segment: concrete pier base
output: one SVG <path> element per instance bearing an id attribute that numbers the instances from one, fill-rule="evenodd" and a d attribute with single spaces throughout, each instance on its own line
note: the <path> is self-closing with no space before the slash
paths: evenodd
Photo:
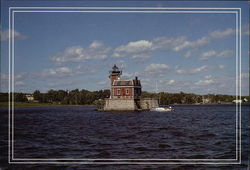
<path id="1" fill-rule="evenodd" d="M 158 107 L 158 101 L 155 99 L 142 99 L 138 100 L 130 99 L 105 99 L 105 104 L 103 110 L 106 111 L 135 111 L 148 110 L 155 107 Z"/>

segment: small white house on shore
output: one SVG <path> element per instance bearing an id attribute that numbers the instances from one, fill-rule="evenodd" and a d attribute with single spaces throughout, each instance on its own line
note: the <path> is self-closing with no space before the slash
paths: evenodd
<path id="1" fill-rule="evenodd" d="M 34 101 L 34 97 L 33 94 L 27 94 L 25 95 L 28 101 Z"/>

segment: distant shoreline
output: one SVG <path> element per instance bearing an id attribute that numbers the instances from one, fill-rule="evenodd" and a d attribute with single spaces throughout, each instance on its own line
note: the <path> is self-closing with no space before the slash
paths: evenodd
<path id="1" fill-rule="evenodd" d="M 77 106 L 75 107 L 80 106 L 96 106 L 94 105 L 77 105 L 63 104 L 59 104 L 43 103 L 34 103 L 18 102 L 14 102 L 14 106 L 15 108 L 26 107 L 52 107 L 59 106 L 59 107 L 63 106 L 61 107 L 66 106 Z M 0 102 L 0 108 L 8 108 L 9 104 L 8 102 Z"/>
<path id="2" fill-rule="evenodd" d="M 73 107 L 72 106 L 76 107 L 83 106 L 94 106 L 99 107 L 96 105 L 79 105 L 63 104 L 59 104 L 43 103 L 33 103 L 19 102 L 15 102 L 14 105 L 15 108 L 30 107 L 58 107 L 69 106 Z M 167 104 L 169 105 L 176 106 L 181 105 L 185 106 L 183 105 L 190 105 L 199 106 L 204 105 L 202 106 L 207 105 L 235 105 L 235 103 L 224 103 L 220 104 L 216 103 L 207 103 L 205 104 Z M 8 102 L 0 102 L 0 108 L 8 108 L 9 104 Z M 240 105 L 250 105 L 250 103 L 243 103 Z M 164 106 L 163 104 L 162 106 Z"/>
<path id="3" fill-rule="evenodd" d="M 171 105 L 193 105 L 197 106 L 206 105 L 234 105 L 237 103 L 220 103 L 222 104 L 214 103 L 207 103 L 205 104 L 168 104 Z M 250 103 L 241 103 L 241 105 L 250 105 Z"/>

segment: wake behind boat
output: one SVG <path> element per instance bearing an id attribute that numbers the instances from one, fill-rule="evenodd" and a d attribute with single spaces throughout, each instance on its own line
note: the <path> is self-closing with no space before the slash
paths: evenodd
<path id="1" fill-rule="evenodd" d="M 170 107 L 158 107 L 150 109 L 150 111 L 154 111 L 161 112 L 173 111 L 173 109 L 170 105 Z"/>

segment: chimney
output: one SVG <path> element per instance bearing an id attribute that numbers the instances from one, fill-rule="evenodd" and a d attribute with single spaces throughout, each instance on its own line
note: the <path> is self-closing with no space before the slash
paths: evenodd
<path id="1" fill-rule="evenodd" d="M 135 76 L 135 83 L 137 86 L 138 82 L 138 78 L 139 77 Z"/>

